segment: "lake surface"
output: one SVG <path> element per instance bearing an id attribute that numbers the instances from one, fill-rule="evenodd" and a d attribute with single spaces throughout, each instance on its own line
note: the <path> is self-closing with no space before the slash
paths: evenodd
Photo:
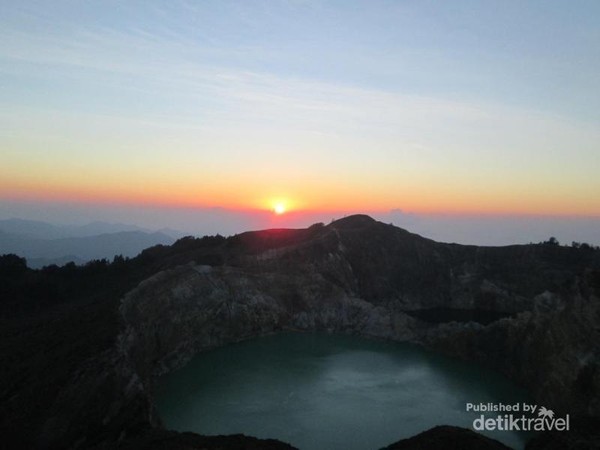
<path id="1" fill-rule="evenodd" d="M 168 429 L 211 435 L 242 433 L 262 438 L 275 438 L 289 443 L 303 450 L 374 450 L 419 433 L 436 425 L 447 424 L 470 428 L 478 413 L 465 412 L 465 403 L 491 402 L 511 404 L 529 400 L 526 394 L 499 375 L 479 367 L 433 354 L 413 345 L 366 339 L 351 336 L 301 333 L 284 333 L 234 344 L 199 354 L 187 366 L 162 378 L 157 389 L 156 400 L 159 413 Z M 486 434 L 516 449 L 522 449 L 527 435 L 501 431 Z"/>

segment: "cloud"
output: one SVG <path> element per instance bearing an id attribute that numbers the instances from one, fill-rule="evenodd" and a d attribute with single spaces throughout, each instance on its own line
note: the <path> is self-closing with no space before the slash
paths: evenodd
<path id="1" fill-rule="evenodd" d="M 267 123 L 304 131 L 340 134 L 357 130 L 431 143 L 433 133 L 448 146 L 464 146 L 469 138 L 475 146 L 498 147 L 490 138 L 492 127 L 500 146 L 524 145 L 541 140 L 546 145 L 554 146 L 584 137 L 586 147 L 600 136 L 579 123 L 568 123 L 564 118 L 529 110 L 475 101 L 454 100 L 440 96 L 417 95 L 394 88 L 387 89 L 324 81 L 310 77 L 279 73 L 268 61 L 264 64 L 266 71 L 259 72 L 245 67 L 244 62 L 265 56 L 261 48 L 214 45 L 195 39 L 184 31 L 135 29 L 121 30 L 98 25 L 90 27 L 67 26 L 61 33 L 34 33 L 6 25 L 1 32 L 0 58 L 6 62 L 0 66 L 4 73 L 36 75 L 30 64 L 44 67 L 42 75 L 56 71 L 61 77 L 89 82 L 100 78 L 99 87 L 139 91 L 148 96 L 155 96 L 165 102 L 177 98 L 171 121 L 198 123 L 197 117 L 201 114 L 202 121 L 217 125 L 221 122 L 259 126 Z"/>
<path id="2" fill-rule="evenodd" d="M 191 19 L 176 23 L 168 6 L 160 5 L 138 11 L 130 4 L 122 13 L 92 20 L 34 11 L 36 7 L 3 21 L 0 31 L 0 74 L 13 83 L 4 91 L 6 124 L 1 144 L 21 153 L 19 161 L 48 149 L 65 154 L 65 161 L 98 166 L 99 155 L 127 151 L 122 164 L 136 165 L 140 155 L 146 160 L 193 160 L 206 172 L 210 166 L 222 172 L 232 167 L 240 171 L 275 166 L 272 173 L 286 173 L 302 167 L 308 173 L 335 178 L 337 184 L 372 184 L 401 196 L 404 188 L 417 193 L 422 186 L 442 186 L 436 196 L 512 196 L 512 200 L 544 191 L 582 203 L 578 210 L 600 211 L 599 200 L 584 200 L 600 188 L 600 180 L 596 175 L 600 129 L 594 124 L 525 107 L 433 90 L 418 94 L 400 82 L 385 85 L 372 82 L 352 83 L 350 78 L 292 69 L 280 63 L 281 52 L 254 42 L 244 43 L 235 27 L 216 33 L 219 22 L 209 23 L 207 32 Z M 237 5 L 234 20 L 253 20 L 246 6 Z M 153 15 L 154 20 L 135 20 L 135 14 Z M 203 17 L 191 12 L 190 18 Z"/>

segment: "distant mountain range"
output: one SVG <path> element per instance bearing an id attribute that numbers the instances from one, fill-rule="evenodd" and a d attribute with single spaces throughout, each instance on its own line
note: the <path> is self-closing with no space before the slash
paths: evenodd
<path id="1" fill-rule="evenodd" d="M 70 261 L 81 264 L 94 259 L 106 258 L 111 259 L 116 255 L 121 255 L 125 257 L 133 257 L 146 248 L 159 244 L 169 245 L 184 234 L 174 230 L 166 229 L 154 231 L 132 225 L 101 222 L 94 222 L 84 225 L 57 225 L 44 222 L 19 219 L 0 220 L 0 254 L 13 253 L 26 258 L 29 266 L 33 268 L 38 268 L 52 264 L 63 265 Z"/>

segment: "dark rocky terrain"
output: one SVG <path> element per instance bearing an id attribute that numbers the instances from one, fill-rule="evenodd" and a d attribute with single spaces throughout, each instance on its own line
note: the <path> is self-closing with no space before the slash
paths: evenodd
<path id="1" fill-rule="evenodd" d="M 245 233 L 231 237 L 183 238 L 171 246 L 156 246 L 129 260 L 99 261 L 83 266 L 50 267 L 37 271 L 29 270 L 20 258 L 4 256 L 0 262 L 1 330 L 2 380 L 0 429 L 5 439 L 20 448 L 291 448 L 275 441 L 258 444 L 250 438 L 212 438 L 163 431 L 153 405 L 153 387 L 157 377 L 186 363 L 193 355 L 205 349 L 282 330 L 327 331 L 418 343 L 443 353 L 494 368 L 528 389 L 539 404 L 572 415 L 575 430 L 555 438 L 539 436 L 527 448 L 543 448 L 543 442 L 562 442 L 563 448 L 597 448 L 593 431 L 600 416 L 600 250 L 564 247 L 551 243 L 498 247 L 480 247 L 438 243 L 364 216 L 352 216 L 327 225 L 317 224 L 302 230 L 270 230 Z M 466 442 L 475 434 L 445 429 L 449 442 Z M 434 445 L 391 448 L 440 448 Z"/>
<path id="2" fill-rule="evenodd" d="M 401 440 L 381 450 L 424 450 L 433 449 L 456 450 L 510 450 L 508 447 L 497 441 L 483 436 L 470 430 L 462 428 L 450 426 L 438 426 L 433 428 L 408 439 Z"/>

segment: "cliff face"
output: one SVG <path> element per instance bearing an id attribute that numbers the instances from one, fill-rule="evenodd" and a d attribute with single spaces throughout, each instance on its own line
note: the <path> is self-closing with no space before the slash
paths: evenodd
<path id="1" fill-rule="evenodd" d="M 429 331 L 423 341 L 432 348 L 468 360 L 474 360 L 492 367 L 528 388 L 539 403 L 576 415 L 600 417 L 600 327 L 600 298 L 598 294 L 600 283 L 600 272 L 589 272 L 576 280 L 570 291 L 561 295 L 546 292 L 534 298 L 533 310 L 523 312 L 513 318 L 500 320 L 486 327 L 469 328 L 455 324 L 444 325 Z"/>
<path id="2" fill-rule="evenodd" d="M 239 235 L 204 247 L 194 247 L 194 241 L 181 242 L 168 249 L 152 250 L 161 269 L 128 292 L 118 304 L 118 331 L 113 344 L 79 365 L 48 411 L 38 443 L 44 447 L 88 446 L 92 443 L 112 442 L 160 425 L 151 400 L 155 378 L 186 363 L 193 355 L 205 349 L 285 329 L 336 332 L 420 343 L 442 352 L 496 368 L 531 390 L 536 400 L 550 408 L 600 417 L 599 400 L 598 341 L 599 309 L 597 269 L 600 265 L 599 252 L 544 245 L 486 248 L 437 243 L 392 226 L 379 223 L 366 216 L 353 216 L 325 226 L 314 226 L 306 230 L 270 230 Z M 476 323 L 467 321 L 483 313 L 498 320 Z M 448 323 L 447 315 L 460 320 Z"/>
<path id="3" fill-rule="evenodd" d="M 125 325 L 120 341 L 122 348 L 132 361 L 138 374 L 145 380 L 153 378 L 183 364 L 199 351 L 232 342 L 287 329 L 349 333 L 403 340 L 409 340 L 415 336 L 415 331 L 424 327 L 414 319 L 400 312 L 392 313 L 387 307 L 378 306 L 356 297 L 317 273 L 308 274 L 254 273 L 230 267 L 214 268 L 190 264 L 160 273 L 145 281 L 122 300 L 121 311 Z"/>

